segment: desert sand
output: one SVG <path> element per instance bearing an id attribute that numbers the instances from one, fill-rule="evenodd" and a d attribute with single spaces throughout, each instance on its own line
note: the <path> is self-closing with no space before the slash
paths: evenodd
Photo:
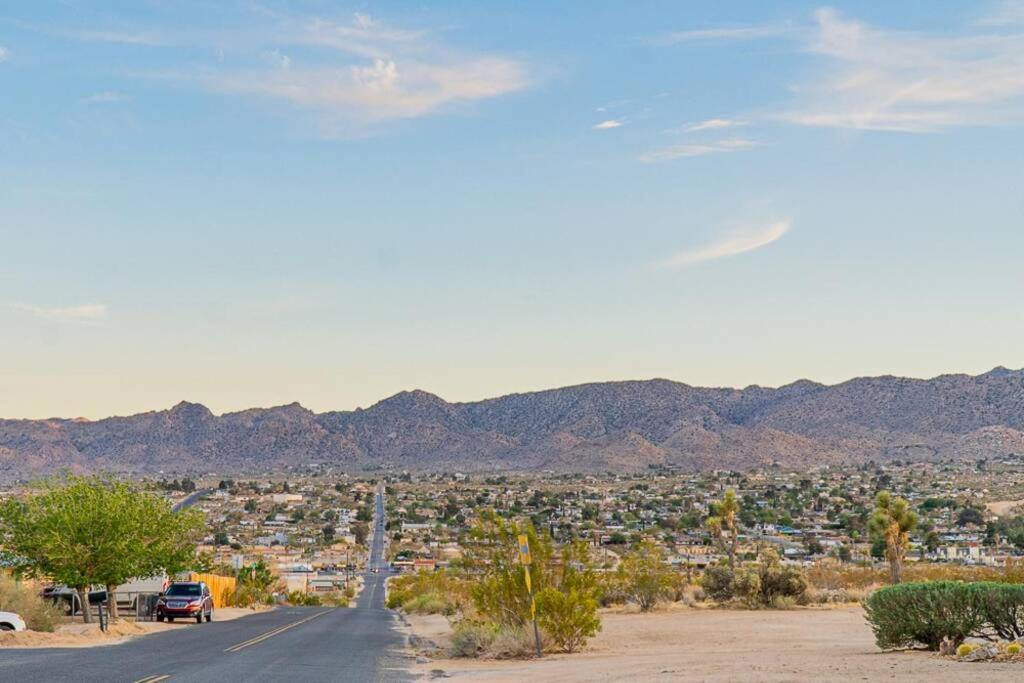
<path id="1" fill-rule="evenodd" d="M 963 663 L 921 651 L 879 652 L 859 606 L 828 609 L 798 609 L 786 611 L 754 611 L 699 609 L 657 612 L 649 614 L 604 613 L 602 631 L 581 654 L 547 656 L 541 661 L 503 661 L 436 659 L 415 665 L 417 673 L 427 678 L 443 675 L 469 681 L 622 681 L 657 680 L 718 681 L 930 681 L 1024 681 L 1024 667 L 1015 664 Z M 413 617 L 408 618 L 412 633 L 443 646 L 448 630 L 442 617 Z"/>

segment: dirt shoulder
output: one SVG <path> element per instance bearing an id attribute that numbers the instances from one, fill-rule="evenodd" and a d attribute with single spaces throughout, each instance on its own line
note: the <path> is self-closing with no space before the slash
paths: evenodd
<path id="1" fill-rule="evenodd" d="M 172 622 L 138 622 L 126 620 L 120 620 L 110 625 L 107 632 L 100 631 L 98 624 L 70 623 L 59 626 L 54 632 L 25 631 L 21 632 L 0 632 L 0 648 L 17 648 L 92 647 L 118 644 L 134 638 L 152 633 L 182 628 L 197 627 L 193 620 Z M 229 621 L 253 614 L 264 609 L 233 608 L 222 608 L 214 610 L 214 622 Z"/>
<path id="2" fill-rule="evenodd" d="M 539 661 L 494 661 L 435 659 L 415 665 L 418 673 L 426 677 L 443 674 L 472 681 L 598 681 L 673 680 L 726 681 L 747 680 L 770 681 L 853 681 L 889 679 L 927 682 L 962 680 L 978 676 L 987 681 L 1021 681 L 1024 673 L 1020 664 L 961 663 L 922 651 L 885 653 L 878 650 L 859 606 L 829 609 L 800 609 L 785 611 L 753 611 L 697 609 L 640 614 L 604 613 L 602 631 L 590 644 L 587 651 L 572 655 L 550 655 Z M 406 617 L 413 635 L 439 643 L 448 635 L 436 617 Z"/>

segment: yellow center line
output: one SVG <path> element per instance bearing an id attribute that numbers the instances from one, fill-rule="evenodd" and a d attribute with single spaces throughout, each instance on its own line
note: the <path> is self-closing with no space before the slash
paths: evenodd
<path id="1" fill-rule="evenodd" d="M 225 649 L 224 652 L 236 652 L 249 646 L 257 644 L 297 626 L 298 626 L 328 613 L 331 610 L 326 610 L 305 618 L 270 631 Z M 156 683 L 151 681 L 146 681 L 143 683 Z"/>

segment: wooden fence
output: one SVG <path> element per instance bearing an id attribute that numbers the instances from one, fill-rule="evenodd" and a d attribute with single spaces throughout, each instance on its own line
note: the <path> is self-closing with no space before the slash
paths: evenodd
<path id="1" fill-rule="evenodd" d="M 205 582 L 210 588 L 214 603 L 214 608 L 220 608 L 225 606 L 226 596 L 234 593 L 236 585 L 236 579 L 233 577 L 228 577 L 214 574 L 202 573 L 191 573 L 189 580 Z"/>

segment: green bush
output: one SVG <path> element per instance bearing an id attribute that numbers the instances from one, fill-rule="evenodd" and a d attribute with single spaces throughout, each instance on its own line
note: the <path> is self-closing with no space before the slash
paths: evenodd
<path id="1" fill-rule="evenodd" d="M 754 569 L 740 569 L 734 573 L 733 586 L 733 595 L 749 607 L 756 607 L 760 604 L 761 584 L 760 574 Z"/>
<path id="2" fill-rule="evenodd" d="M 700 584 L 704 591 L 707 597 L 718 602 L 725 602 L 733 598 L 734 594 L 734 574 L 732 570 L 726 566 L 713 566 L 707 568 L 704 572 L 701 578 Z"/>
<path id="3" fill-rule="evenodd" d="M 574 588 L 564 593 L 548 586 L 536 598 L 538 610 L 538 624 L 560 650 L 570 653 L 576 651 L 601 629 L 601 622 L 597 612 L 598 603 L 595 598 Z"/>
<path id="4" fill-rule="evenodd" d="M 883 649 L 923 645 L 931 649 L 937 649 L 942 641 L 948 639 L 956 645 L 971 636 L 989 638 L 997 636 L 1006 639 L 1015 639 L 1024 633 L 1024 585 L 986 582 L 965 583 L 945 581 L 901 584 L 880 589 L 867 598 L 864 604 L 868 620 L 875 634 L 877 645 Z"/>
<path id="5" fill-rule="evenodd" d="M 321 606 L 322 602 L 320 596 L 314 594 L 310 594 L 302 591 L 295 590 L 289 592 L 287 596 L 287 602 L 295 606 Z"/>
<path id="6" fill-rule="evenodd" d="M 429 592 L 414 596 L 402 604 L 402 609 L 411 614 L 443 614 L 450 613 L 450 607 L 444 596 L 434 592 Z"/>
<path id="7" fill-rule="evenodd" d="M 736 599 L 749 608 L 766 607 L 784 607 L 807 601 L 808 585 L 806 574 L 801 568 L 782 564 L 778 554 L 773 548 L 762 550 L 757 565 L 740 567 L 734 571 L 726 566 L 708 567 L 701 580 L 701 585 L 708 597 L 721 603 Z"/>

